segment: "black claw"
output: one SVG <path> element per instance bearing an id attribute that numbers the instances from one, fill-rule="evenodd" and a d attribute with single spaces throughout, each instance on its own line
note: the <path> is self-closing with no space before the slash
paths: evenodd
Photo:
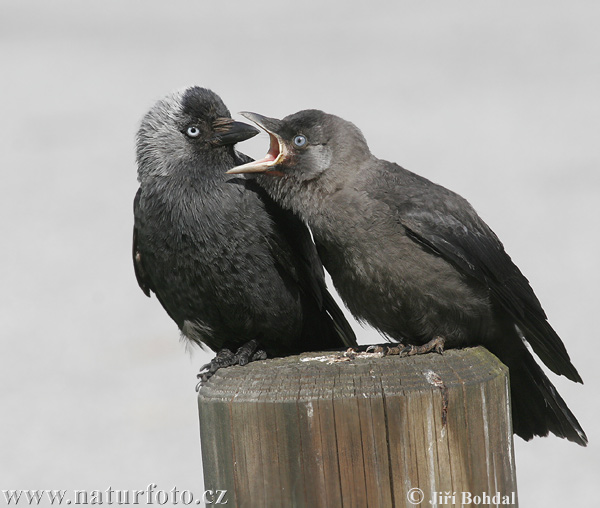
<path id="1" fill-rule="evenodd" d="M 262 350 L 258 349 L 260 350 L 255 351 L 250 361 L 259 361 L 266 360 L 268 356 L 266 352 Z"/>
<path id="2" fill-rule="evenodd" d="M 410 345 L 404 348 L 400 353 L 403 356 L 409 356 L 425 354 L 434 351 L 440 354 L 443 354 L 445 341 L 443 337 L 437 336 L 425 344 L 418 346 Z"/>
<path id="3" fill-rule="evenodd" d="M 258 342 L 254 339 L 239 347 L 235 354 L 230 350 L 225 348 L 218 351 L 216 356 L 208 363 L 202 366 L 197 376 L 199 380 L 196 387 L 197 392 L 212 376 L 218 369 L 236 365 L 245 366 L 250 362 L 258 360 L 265 360 L 267 356 L 266 352 L 258 348 Z"/>
<path id="4" fill-rule="evenodd" d="M 198 392 L 202 386 L 207 382 L 210 377 L 209 375 L 203 374 L 198 374 L 198 376 L 197 376 L 199 379 L 198 383 L 196 384 L 195 391 Z"/>
<path id="5" fill-rule="evenodd" d="M 439 354 L 443 354 L 445 342 L 445 338 L 440 336 L 436 336 L 426 345 L 428 346 L 430 351 L 434 351 L 438 353 Z"/>
<path id="6" fill-rule="evenodd" d="M 197 376 L 198 378 L 206 374 L 214 374 L 219 368 L 229 366 L 235 364 L 234 360 L 235 356 L 229 349 L 221 349 L 217 354 L 210 362 L 202 366 L 198 375 Z"/>
<path id="7" fill-rule="evenodd" d="M 411 356 L 417 354 L 417 349 L 414 345 L 410 345 L 405 347 L 400 351 L 400 356 Z"/>

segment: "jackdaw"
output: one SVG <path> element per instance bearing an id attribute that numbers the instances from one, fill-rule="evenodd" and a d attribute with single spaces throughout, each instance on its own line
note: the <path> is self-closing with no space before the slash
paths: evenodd
<path id="1" fill-rule="evenodd" d="M 134 201 L 133 259 L 137 281 L 147 297 L 153 292 L 187 339 L 218 352 L 213 361 L 202 368 L 199 377 L 202 383 L 219 368 L 270 356 L 282 356 L 309 351 L 356 345 L 354 333 L 326 287 L 323 268 L 307 228 L 293 212 L 282 209 L 251 179 L 226 175 L 228 169 L 252 159 L 234 150 L 234 144 L 252 137 L 259 132 L 255 127 L 233 120 L 220 97 L 208 89 L 192 87 L 161 98 L 143 119 L 137 137 L 137 156 L 139 188 Z"/>
<path id="2" fill-rule="evenodd" d="M 582 382 L 561 340 L 549 324 L 545 313 L 526 279 L 505 251 L 499 239 L 463 198 L 451 191 L 397 165 L 377 158 L 372 155 L 360 130 L 350 122 L 317 110 L 306 110 L 278 120 L 251 113 L 242 113 L 270 133 L 270 150 L 264 159 L 242 165 L 228 173 L 265 173 L 256 179 L 279 204 L 298 214 L 311 228 L 319 254 L 342 299 L 357 318 L 368 322 L 386 336 L 404 344 L 404 354 L 413 354 L 446 347 L 483 345 L 509 367 L 514 432 L 526 440 L 552 433 L 586 446 L 587 437 L 576 419 L 528 350 L 527 344 L 552 371 L 577 382 Z"/>

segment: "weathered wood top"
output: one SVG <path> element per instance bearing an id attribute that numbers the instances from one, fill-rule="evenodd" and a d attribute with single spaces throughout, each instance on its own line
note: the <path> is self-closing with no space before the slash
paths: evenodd
<path id="1" fill-rule="evenodd" d="M 445 386 L 477 384 L 506 373 L 507 369 L 498 359 L 482 347 L 448 350 L 441 355 L 434 353 L 409 357 L 370 355 L 359 354 L 353 359 L 344 356 L 343 352 L 319 352 L 255 362 L 242 367 L 231 367 L 217 371 L 213 377 L 199 392 L 200 399 L 218 399 L 245 402 L 254 400 L 269 401 L 321 399 L 328 395 L 341 398 L 361 392 L 367 396 L 372 396 L 426 389 L 430 390 L 435 378 L 430 371 L 442 379 Z"/>

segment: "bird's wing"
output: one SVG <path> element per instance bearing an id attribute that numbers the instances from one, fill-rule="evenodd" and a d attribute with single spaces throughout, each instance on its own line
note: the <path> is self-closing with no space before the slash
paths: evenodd
<path id="1" fill-rule="evenodd" d="M 268 195 L 253 179 L 245 179 L 244 183 L 247 189 L 259 195 L 268 214 L 272 217 L 275 228 L 268 236 L 267 240 L 272 254 L 280 269 L 288 275 L 298 286 L 305 295 L 315 301 L 319 309 L 324 309 L 332 319 L 336 332 L 346 346 L 352 347 L 357 345 L 355 335 L 343 313 L 327 289 L 325 279 L 324 269 L 308 228 L 294 212 L 284 209 L 273 200 Z M 237 151 L 238 165 L 252 161 L 249 157 Z"/>
<path id="2" fill-rule="evenodd" d="M 305 224 L 291 211 L 283 209 L 267 196 L 265 199 L 267 210 L 274 219 L 279 235 L 272 235 L 271 250 L 273 255 L 281 267 L 291 275 L 304 293 L 317 302 L 319 309 L 324 309 L 331 318 L 337 334 L 345 346 L 352 347 L 357 345 L 355 334 L 343 313 L 327 289 L 325 279 L 324 269 L 309 230 Z"/>
<path id="3" fill-rule="evenodd" d="M 284 209 L 274 201 L 254 179 L 247 178 L 242 181 L 247 190 L 259 196 L 267 213 L 271 216 L 275 229 L 271 231 L 265 232 L 272 253 L 278 264 L 299 286 L 305 293 L 311 295 L 317 302 L 320 308 L 323 304 L 323 289 L 325 285 L 325 279 L 324 270 L 319 258 L 308 228 L 292 211 Z M 242 153 L 236 151 L 237 164 L 242 164 L 254 160 Z"/>
<path id="4" fill-rule="evenodd" d="M 137 281 L 140 287 L 145 294 L 150 298 L 150 291 L 154 291 L 151 280 L 148 276 L 143 264 L 143 260 L 142 255 L 138 247 L 138 233 L 139 207 L 139 203 L 141 192 L 141 187 L 136 194 L 134 201 L 134 216 L 133 239 L 133 243 L 132 250 L 134 269 Z"/>
<path id="5" fill-rule="evenodd" d="M 499 239 L 477 214 L 467 201 L 458 195 L 402 168 L 389 163 L 371 187 L 372 197 L 383 201 L 397 214 L 398 220 L 410 238 L 432 252 L 446 259 L 462 272 L 487 285 L 492 295 L 514 319 L 521 331 L 540 358 L 550 369 L 575 381 L 582 381 L 572 363 L 562 341 L 547 321 L 546 315 L 526 278 L 505 251 Z"/>

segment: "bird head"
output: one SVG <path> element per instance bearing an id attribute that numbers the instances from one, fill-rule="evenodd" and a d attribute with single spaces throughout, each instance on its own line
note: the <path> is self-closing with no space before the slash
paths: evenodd
<path id="1" fill-rule="evenodd" d="M 229 174 L 246 173 L 257 173 L 294 180 L 301 182 L 317 179 L 333 167 L 342 165 L 347 161 L 360 161 L 371 154 L 360 130 L 353 124 L 338 117 L 318 110 L 304 110 L 286 117 L 281 120 L 266 117 L 255 113 L 243 112 L 241 114 L 255 123 L 269 134 L 270 146 L 267 155 L 262 159 L 238 166 L 228 171 Z"/>
<path id="2" fill-rule="evenodd" d="M 195 161 L 203 163 L 203 167 L 209 170 L 218 162 L 233 164 L 233 145 L 257 135 L 259 130 L 252 126 L 232 119 L 230 113 L 218 95 L 210 90 L 199 87 L 191 87 L 168 95 L 156 103 L 143 119 L 137 135 L 137 158 L 139 179 L 155 176 L 169 176 L 182 168 L 189 168 Z M 223 168 L 217 170 L 222 174 Z"/>

